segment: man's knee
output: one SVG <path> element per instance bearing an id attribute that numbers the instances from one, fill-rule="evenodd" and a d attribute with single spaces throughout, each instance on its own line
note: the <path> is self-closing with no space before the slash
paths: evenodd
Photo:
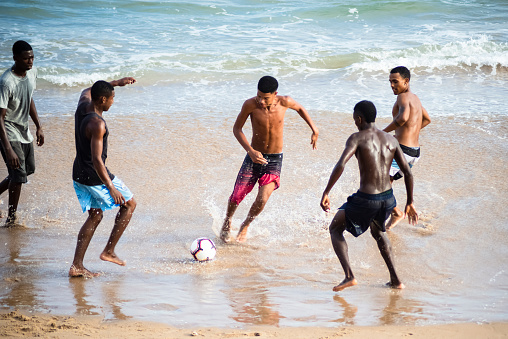
<path id="1" fill-rule="evenodd" d="M 90 219 L 97 223 L 99 223 L 102 221 L 103 217 L 103 211 L 100 209 L 93 208 L 88 211 Z"/>
<path id="2" fill-rule="evenodd" d="M 137 203 L 134 198 L 131 198 L 130 200 L 126 202 L 123 206 L 124 207 L 131 211 L 131 214 L 136 209 Z"/>
<path id="3" fill-rule="evenodd" d="M 332 235 L 342 234 L 345 230 L 345 224 L 339 224 L 335 222 L 332 222 L 329 227 L 329 233 Z"/>
<path id="4" fill-rule="evenodd" d="M 16 181 L 10 180 L 9 183 L 8 187 L 10 191 L 20 190 L 23 184 L 23 182 Z"/>
<path id="5" fill-rule="evenodd" d="M 256 198 L 256 203 L 260 206 L 265 206 L 269 199 L 270 195 L 270 194 L 260 192 Z"/>
<path id="6" fill-rule="evenodd" d="M 229 205 L 235 205 L 237 206 L 242 202 L 246 195 L 240 195 L 234 192 L 233 193 L 230 197 L 228 201 L 229 203 Z"/>
<path id="7" fill-rule="evenodd" d="M 329 231 L 332 235 L 332 233 L 338 233 L 336 232 L 343 233 L 345 230 L 346 226 L 346 222 L 345 211 L 343 210 L 339 210 L 334 217 L 329 227 Z"/>
<path id="8" fill-rule="evenodd" d="M 271 194 L 264 194 L 260 193 L 256 198 L 255 202 L 253 203 L 252 208 L 259 210 L 257 211 L 262 211 L 265 207 L 269 199 L 270 195 Z"/>
<path id="9" fill-rule="evenodd" d="M 372 237 L 377 241 L 378 239 L 379 241 L 380 236 L 379 232 L 376 232 L 378 231 L 372 229 L 372 226 L 371 229 L 370 229 Z"/>
<path id="10" fill-rule="evenodd" d="M 345 221 L 343 221 L 339 223 L 334 220 L 330 225 L 329 228 L 329 232 L 331 236 L 337 236 L 343 234 L 343 233 L 345 230 L 346 226 Z"/>
<path id="11" fill-rule="evenodd" d="M 259 191 L 258 194 L 257 199 L 265 203 L 266 203 L 273 192 L 276 188 L 276 183 L 274 182 L 272 182 L 270 183 L 259 187 Z"/>
<path id="12" fill-rule="evenodd" d="M 335 231 L 337 227 L 333 222 L 329 225 L 329 233 L 331 234 L 335 233 Z"/>
<path id="13" fill-rule="evenodd" d="M 248 183 L 250 184 L 240 185 L 235 185 L 233 192 L 229 198 L 229 203 L 236 204 L 234 205 L 239 205 L 244 199 L 252 190 L 254 188 L 254 184 Z"/>

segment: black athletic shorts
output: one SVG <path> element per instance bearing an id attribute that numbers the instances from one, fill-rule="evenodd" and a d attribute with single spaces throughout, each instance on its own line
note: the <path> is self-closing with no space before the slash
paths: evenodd
<path id="1" fill-rule="evenodd" d="M 380 229 L 385 233 L 385 222 L 390 215 L 393 209 L 396 205 L 396 200 L 393 194 L 393 190 L 391 189 L 379 194 L 367 194 L 359 191 L 349 197 L 348 198 L 346 203 L 339 208 L 341 210 L 345 210 L 346 222 L 346 230 L 356 237 L 364 233 L 370 226 L 372 222 L 376 222 Z"/>
<path id="2" fill-rule="evenodd" d="M 0 146 L 0 150 L 5 163 L 6 163 L 9 175 L 9 180 L 16 183 L 26 183 L 28 175 L 34 174 L 35 168 L 35 163 L 33 143 L 23 143 L 15 141 L 10 141 L 11 146 L 13 150 L 19 158 L 20 166 L 19 168 L 14 169 L 7 165 L 6 159 L 6 155 L 3 146 Z"/>

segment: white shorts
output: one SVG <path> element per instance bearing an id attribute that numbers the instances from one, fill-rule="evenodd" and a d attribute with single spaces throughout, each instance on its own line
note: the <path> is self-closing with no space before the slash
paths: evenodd
<path id="1" fill-rule="evenodd" d="M 420 157 L 420 148 L 418 147 L 409 147 L 402 145 L 400 145 L 401 148 L 403 152 L 404 156 L 410 167 L 411 168 L 417 163 Z M 394 179 L 392 180 L 397 180 L 403 177 L 402 171 L 400 169 L 394 158 L 391 166 L 390 173 L 390 177 Z"/>

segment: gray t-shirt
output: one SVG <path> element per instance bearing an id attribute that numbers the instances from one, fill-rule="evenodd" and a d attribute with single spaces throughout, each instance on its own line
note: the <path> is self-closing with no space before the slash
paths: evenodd
<path id="1" fill-rule="evenodd" d="M 23 143 L 30 143 L 34 140 L 29 128 L 30 106 L 33 93 L 36 87 L 37 70 L 34 66 L 31 70 L 28 70 L 25 77 L 20 77 L 13 73 L 11 68 L 5 71 L 0 78 L 0 108 L 7 109 L 5 120 L 5 127 L 9 141 L 17 141 Z"/>

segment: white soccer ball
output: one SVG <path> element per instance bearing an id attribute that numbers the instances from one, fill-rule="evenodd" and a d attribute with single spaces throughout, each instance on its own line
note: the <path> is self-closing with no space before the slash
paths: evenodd
<path id="1" fill-rule="evenodd" d="M 216 253 L 216 248 L 214 242 L 210 239 L 202 237 L 193 241 L 190 247 L 190 252 L 195 260 L 202 262 L 211 260 L 215 257 Z"/>

